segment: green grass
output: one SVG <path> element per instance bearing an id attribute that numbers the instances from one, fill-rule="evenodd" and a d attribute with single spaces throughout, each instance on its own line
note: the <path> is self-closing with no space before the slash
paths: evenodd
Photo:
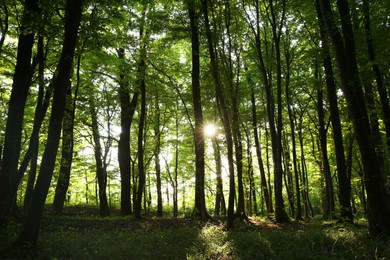
<path id="1" fill-rule="evenodd" d="M 252 218 L 252 224 L 236 222 L 234 229 L 227 231 L 223 224 L 210 224 L 202 225 L 187 219 L 152 219 L 136 220 L 132 218 L 115 217 L 111 219 L 62 217 L 51 217 L 43 222 L 38 244 L 38 248 L 35 258 L 40 259 L 390 259 L 390 239 L 385 237 L 373 238 L 367 234 L 367 227 L 365 221 L 354 225 L 339 226 L 334 223 L 315 220 L 308 222 L 294 223 L 283 225 L 278 225 L 260 218 Z M 18 231 L 18 225 L 12 223 L 7 231 L 0 234 L 0 252 L 9 245 L 16 236 Z M 23 255 L 28 258 L 32 255 Z"/>

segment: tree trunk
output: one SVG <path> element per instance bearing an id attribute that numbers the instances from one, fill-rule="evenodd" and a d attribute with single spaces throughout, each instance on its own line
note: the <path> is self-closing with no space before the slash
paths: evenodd
<path id="1" fill-rule="evenodd" d="M 203 123 L 203 116 L 201 99 L 200 78 L 200 55 L 199 47 L 200 45 L 198 31 L 198 20 L 195 0 L 190 0 L 188 3 L 188 11 L 190 20 L 191 36 L 192 58 L 192 97 L 194 109 L 195 125 L 194 141 L 195 143 L 196 170 L 195 181 L 195 203 L 194 216 L 206 222 L 210 217 L 206 209 L 205 194 L 204 189 L 205 191 L 205 149 Z"/>
<path id="2" fill-rule="evenodd" d="M 96 189 L 97 196 L 96 196 L 99 200 L 99 208 L 100 216 L 103 217 L 109 216 L 109 210 L 106 192 L 107 182 L 107 170 L 103 161 L 103 153 L 102 148 L 100 142 L 100 136 L 96 108 L 95 104 L 94 97 L 91 96 L 89 100 L 90 104 L 90 110 L 92 122 L 92 128 L 94 144 L 94 151 L 96 166 L 96 173 L 97 177 L 98 189 Z"/>
<path id="3" fill-rule="evenodd" d="M 224 129 L 226 140 L 228 156 L 229 172 L 229 192 L 228 207 L 227 228 L 232 228 L 235 215 L 234 214 L 235 189 L 235 184 L 233 150 L 233 139 L 231 127 L 231 121 L 227 106 L 222 84 L 219 73 L 218 63 L 215 51 L 213 37 L 211 30 L 208 13 L 208 5 L 207 0 L 201 0 L 203 13 L 205 21 L 207 43 L 208 47 L 211 65 L 211 72 L 214 82 L 216 93 L 217 104 L 221 112 L 222 116 L 222 121 Z"/>
<path id="4" fill-rule="evenodd" d="M 66 5 L 65 22 L 65 29 L 63 47 L 60 60 L 53 80 L 54 92 L 52 108 L 49 124 L 47 143 L 45 148 L 37 181 L 31 201 L 31 205 L 21 232 L 13 245 L 17 246 L 29 244 L 36 244 L 45 201 L 53 174 L 60 138 L 62 125 L 62 121 L 65 110 L 65 103 L 66 91 L 70 84 L 70 80 L 73 60 L 77 40 L 78 30 L 80 23 L 82 11 L 82 1 L 68 0 Z"/>
<path id="5" fill-rule="evenodd" d="M 38 99 L 34 115 L 34 120 L 32 133 L 30 138 L 29 147 L 19 169 L 18 168 L 17 177 L 16 175 L 18 186 L 27 167 L 28 161 L 32 160 L 31 161 L 30 169 L 28 175 L 28 180 L 25 193 L 24 200 L 23 208 L 25 213 L 27 213 L 31 197 L 35 183 L 38 166 L 37 164 L 39 147 L 39 130 L 42 124 L 43 119 L 49 104 L 51 95 L 44 94 L 44 67 L 45 63 L 44 56 L 44 40 L 43 36 L 40 36 L 38 42 L 38 52 L 37 54 L 39 66 L 38 69 L 38 84 L 39 86 Z M 26 156 L 32 153 L 31 157 Z M 50 93 L 52 92 L 50 86 Z M 26 166 L 23 168 L 24 164 Z"/>
<path id="6" fill-rule="evenodd" d="M 296 150 L 297 145 L 295 133 L 296 132 L 295 123 L 295 114 L 292 108 L 293 103 L 292 105 L 290 94 L 289 84 L 286 84 L 286 97 L 288 113 L 291 133 L 292 151 L 293 168 L 295 185 L 296 207 L 296 213 L 295 217 L 297 221 L 303 220 L 302 215 L 301 192 L 301 185 L 300 176 L 298 168 L 298 164 L 297 149 Z"/>
<path id="7" fill-rule="evenodd" d="M 260 144 L 259 137 L 257 122 L 257 116 L 256 105 L 254 89 L 252 86 L 251 90 L 251 94 L 252 114 L 252 122 L 254 134 L 254 137 L 256 152 L 257 157 L 260 170 L 261 181 L 261 185 L 265 202 L 268 214 L 273 213 L 273 209 L 271 200 L 268 188 L 265 171 L 262 156 Z"/>
<path id="8" fill-rule="evenodd" d="M 5 210 L 3 212 L 5 216 L 12 217 L 15 211 L 17 192 L 20 183 L 27 169 L 29 163 L 31 160 L 31 163 L 25 197 L 26 205 L 31 196 L 32 191 L 35 183 L 36 171 L 36 166 L 37 162 L 35 161 L 38 155 L 39 137 L 39 132 L 48 107 L 49 105 L 52 92 L 52 87 L 50 85 L 45 95 L 44 92 L 44 74 L 43 76 L 44 63 L 43 36 L 38 39 L 38 51 L 37 55 L 39 64 L 38 79 L 39 88 L 37 105 L 36 105 L 33 124 L 33 127 L 29 142 L 27 151 L 17 172 L 11 184 Z"/>
<path id="9" fill-rule="evenodd" d="M 325 72 L 325 77 L 326 81 L 328 102 L 329 102 L 330 114 L 332 125 L 332 133 L 336 156 L 337 170 L 339 184 L 338 195 L 341 208 L 341 221 L 353 221 L 353 217 L 351 205 L 351 183 L 347 176 L 346 160 L 344 150 L 342 130 L 341 125 L 338 107 L 338 101 L 330 52 L 328 39 L 326 35 L 326 29 L 322 19 L 322 15 L 318 1 L 316 1 L 316 6 L 320 29 L 320 33 L 322 44 L 323 65 Z"/>
<path id="10" fill-rule="evenodd" d="M 292 166 L 291 161 L 291 152 L 290 150 L 288 136 L 285 134 L 283 137 L 283 161 L 284 170 L 283 174 L 285 187 L 290 210 L 290 215 L 295 216 L 294 197 L 293 176 Z"/>
<path id="11" fill-rule="evenodd" d="M 275 218 L 277 222 L 287 222 L 289 219 L 284 207 L 283 190 L 283 181 L 282 148 L 282 129 L 283 125 L 282 120 L 282 73 L 281 62 L 280 39 L 282 31 L 282 27 L 284 26 L 285 11 L 286 1 L 284 0 L 282 12 L 278 28 L 277 25 L 276 12 L 274 9 L 273 0 L 269 0 L 272 24 L 273 39 L 275 46 L 276 72 L 277 98 L 277 124 L 275 130 L 274 118 L 273 120 L 274 113 L 270 113 L 271 137 L 273 150 L 274 172 L 274 182 L 275 204 Z M 268 85 L 268 99 L 272 99 L 269 97 L 272 95 L 270 87 Z M 273 102 L 269 103 L 273 105 Z"/>
<path id="12" fill-rule="evenodd" d="M 324 175 L 325 183 L 325 195 L 326 193 L 325 202 L 325 207 L 324 218 L 333 218 L 335 213 L 335 207 L 334 196 L 333 183 L 330 168 L 328 156 L 327 145 L 327 132 L 324 119 L 325 115 L 324 110 L 323 93 L 322 86 L 319 85 L 318 72 L 318 65 L 316 62 L 315 67 L 315 77 L 317 81 L 317 110 L 319 125 L 318 129 L 319 133 L 319 140 L 321 155 L 322 160 L 321 161 L 320 166 Z"/>
<path id="13" fill-rule="evenodd" d="M 154 132 L 156 140 L 156 146 L 154 155 L 155 159 L 156 182 L 157 194 L 157 217 L 162 217 L 163 215 L 162 191 L 161 188 L 161 172 L 160 159 L 161 145 L 160 112 L 159 99 L 158 90 L 156 90 L 155 105 L 156 121 L 154 129 Z"/>
<path id="14" fill-rule="evenodd" d="M 212 142 L 214 157 L 215 162 L 216 166 L 216 175 L 217 179 L 216 192 L 216 197 L 214 214 L 217 216 L 221 216 L 219 215 L 225 216 L 226 214 L 226 207 L 225 198 L 223 192 L 222 171 L 222 162 L 220 148 L 220 147 L 217 139 L 216 136 L 212 137 Z"/>
<path id="15" fill-rule="evenodd" d="M 174 183 L 173 188 L 174 186 L 173 207 L 173 213 L 174 217 L 178 217 L 178 185 L 179 165 L 179 142 L 177 141 L 175 144 L 175 160 L 174 179 Z M 180 140 L 179 139 L 179 117 L 178 113 L 179 109 L 178 101 L 176 104 L 175 122 L 176 128 L 176 140 Z"/>
<path id="16" fill-rule="evenodd" d="M 74 123 L 78 90 L 80 82 L 80 70 L 81 56 L 79 54 L 77 64 L 77 82 L 76 87 L 74 92 L 74 96 L 72 99 L 72 90 L 70 87 L 67 91 L 65 113 L 63 121 L 62 153 L 60 172 L 56 188 L 55 193 L 54 199 L 52 207 L 54 211 L 58 214 L 62 213 L 63 208 L 69 186 L 71 169 L 73 158 L 74 136 Z"/>
<path id="17" fill-rule="evenodd" d="M 8 32 L 9 26 L 9 22 L 8 24 L 9 18 L 9 13 L 7 5 L 5 0 L 3 0 L 2 6 L 4 10 L 4 14 L 5 16 L 3 19 L 4 19 L 4 23 L 2 19 L 1 21 L 0 27 L 1 29 L 0 48 L 0 53 L 1 55 L 3 44 L 4 46 L 5 39 Z M 0 161 L 1 163 L 1 159 Z"/>
<path id="18" fill-rule="evenodd" d="M 278 221 L 282 221 L 284 209 L 284 205 L 280 205 L 283 201 L 283 197 L 281 196 L 282 188 L 282 179 L 283 175 L 282 168 L 281 154 L 279 154 L 281 148 L 278 143 L 277 132 L 275 122 L 275 104 L 271 84 L 271 80 L 264 61 L 262 45 L 262 41 L 260 37 L 261 30 L 260 27 L 260 9 L 259 2 L 260 1 L 256 0 L 256 29 L 254 30 L 255 36 L 256 46 L 259 63 L 260 72 L 262 76 L 263 84 L 265 89 L 266 99 L 267 115 L 268 119 L 271 138 L 272 152 L 272 156 L 274 164 L 274 185 L 275 191 L 278 190 L 277 195 L 275 193 L 275 207 L 277 208 Z M 277 55 L 280 63 L 280 49 Z M 269 190 L 270 196 L 271 199 L 271 190 Z M 281 87 L 281 81 L 280 84 L 277 85 Z M 280 146 L 281 146 L 281 139 L 280 141 Z M 277 199 L 279 203 L 276 203 Z M 270 181 L 270 178 L 267 180 Z"/>
<path id="19" fill-rule="evenodd" d="M 369 0 L 362 0 L 363 7 L 362 9 L 363 13 L 363 17 L 364 25 L 368 55 L 370 60 L 373 73 L 375 77 L 377 89 L 379 94 L 381 106 L 382 106 L 382 111 L 386 133 L 386 139 L 387 149 L 390 149 L 390 104 L 388 96 L 387 90 L 383 82 L 383 77 L 381 71 L 377 62 L 375 53 L 373 39 L 371 31 L 371 24 L 369 10 Z"/>
<path id="20" fill-rule="evenodd" d="M 233 115 L 232 121 L 233 127 L 233 137 L 235 152 L 236 162 L 237 174 L 238 196 L 236 212 L 235 214 L 237 217 L 246 219 L 247 217 L 245 211 L 245 199 L 243 179 L 243 156 L 242 139 L 242 135 L 239 126 L 238 102 L 237 97 L 238 94 L 236 90 L 236 93 L 232 93 Z"/>
<path id="21" fill-rule="evenodd" d="M 121 111 L 120 120 L 121 127 L 121 131 L 118 144 L 118 161 L 120 169 L 121 183 L 121 215 L 127 215 L 131 214 L 131 202 L 130 198 L 131 188 L 131 178 L 130 155 L 130 128 L 135 111 L 138 99 L 139 94 L 136 90 L 131 101 L 130 100 L 130 95 L 127 82 L 125 78 L 126 70 L 122 67 L 120 75 L 119 92 L 119 96 Z M 120 59 L 124 64 L 124 58 L 125 50 L 122 48 L 117 49 L 119 61 Z"/>
<path id="22" fill-rule="evenodd" d="M 246 135 L 246 141 L 247 145 L 246 149 L 247 163 L 247 169 L 249 181 L 249 204 L 247 208 L 249 208 L 248 214 L 251 215 L 254 213 L 256 214 L 258 213 L 257 196 L 255 181 L 252 159 L 252 154 L 251 150 L 252 146 L 250 135 L 246 127 L 243 125 L 244 130 Z"/>
<path id="23" fill-rule="evenodd" d="M 138 182 L 136 198 L 136 202 L 134 206 L 134 214 L 137 218 L 141 218 L 141 211 L 142 199 L 146 178 L 145 166 L 144 157 L 144 132 L 146 113 L 146 86 L 144 76 L 145 75 L 141 75 L 140 83 L 141 95 L 141 109 L 139 121 L 138 138 L 138 154 Z M 141 67 L 144 74 L 145 72 L 145 61 L 146 60 L 142 59 L 143 61 Z"/>
<path id="24" fill-rule="evenodd" d="M 136 198 L 134 206 L 134 214 L 136 218 L 141 218 L 141 209 L 143 193 L 146 179 L 145 165 L 144 158 L 144 136 L 146 112 L 146 85 L 145 81 L 146 73 L 146 45 L 147 38 L 145 30 L 146 14 L 147 5 L 148 4 L 144 3 L 142 14 L 140 29 L 140 58 L 138 66 L 138 78 L 137 78 L 141 96 L 141 108 L 139 122 L 138 135 L 138 139 L 137 143 L 138 151 L 137 155 L 138 157 L 138 183 L 137 187 Z"/>
<path id="25" fill-rule="evenodd" d="M 10 193 L 10 188 L 17 172 L 21 146 L 21 138 L 23 126 L 24 111 L 27 97 L 33 74 L 31 64 L 32 54 L 32 50 L 34 43 L 34 36 L 31 19 L 37 19 L 39 11 L 38 0 L 26 0 L 25 3 L 22 21 L 18 43 L 17 57 L 10 99 L 8 107 L 8 112 L 6 125 L 2 164 L 0 170 L 0 213 L 2 215 L 7 202 L 7 197 L 13 197 L 14 195 Z"/>
<path id="26" fill-rule="evenodd" d="M 360 83 L 358 68 L 356 58 L 355 45 L 348 4 L 347 0 L 339 0 L 337 3 L 341 20 L 341 25 L 343 36 L 334 22 L 332 10 L 329 0 L 320 0 L 320 4 L 323 20 L 326 26 L 328 34 L 332 41 L 337 63 L 340 73 L 342 87 L 347 103 L 349 113 L 351 117 L 357 142 L 359 146 L 363 165 L 365 186 L 367 193 L 369 229 L 371 234 L 376 235 L 385 232 L 390 232 L 390 198 L 386 186 L 386 176 L 383 155 L 383 150 L 380 135 L 371 125 L 377 125 L 377 122 L 369 122 L 367 107 L 375 104 L 366 104 L 363 90 Z"/>

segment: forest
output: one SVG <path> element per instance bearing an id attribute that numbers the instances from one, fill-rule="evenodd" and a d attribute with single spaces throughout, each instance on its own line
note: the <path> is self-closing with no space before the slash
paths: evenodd
<path id="1" fill-rule="evenodd" d="M 71 256 L 69 252 L 51 252 L 52 247 L 72 239 L 56 240 L 53 234 L 83 230 L 97 237 L 115 233 L 113 240 L 133 240 L 132 255 L 116 255 L 120 259 L 302 259 L 302 255 L 282 255 L 283 247 L 290 252 L 307 246 L 308 241 L 315 240 L 306 255 L 324 253 L 317 258 L 385 259 L 389 257 L 390 211 L 390 59 L 390 2 L 381 0 L 189 0 L 178 1 L 156 0 L 59 0 L 0 0 L 0 227 L 1 251 L 10 258 L 26 258 L 38 244 L 38 258 L 106 258 L 101 247 L 109 247 L 106 243 L 96 246 L 95 255 L 82 246 L 85 254 Z M 145 255 L 150 249 L 154 242 L 159 255 Z M 177 242 L 181 252 L 168 249 Z M 131 238 L 125 238 L 125 232 L 135 232 Z M 127 246 L 118 243 L 117 253 Z"/>

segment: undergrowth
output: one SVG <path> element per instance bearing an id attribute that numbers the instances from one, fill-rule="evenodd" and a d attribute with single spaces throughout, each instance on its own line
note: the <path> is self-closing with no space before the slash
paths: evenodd
<path id="1" fill-rule="evenodd" d="M 50 259 L 390 259 L 390 240 L 384 236 L 375 238 L 368 236 L 366 223 L 361 221 L 354 225 L 338 225 L 334 223 L 315 220 L 308 222 L 295 222 L 283 225 L 277 225 L 270 221 L 258 218 L 251 218 L 251 224 L 235 221 L 235 228 L 228 231 L 222 223 L 208 223 L 204 225 L 187 219 L 148 219 L 138 220 L 131 218 L 118 217 L 105 219 L 92 218 L 86 219 L 66 217 L 62 216 L 50 219 L 43 222 L 35 255 L 24 255 L 25 258 Z M 8 226 L 8 229 L 0 234 L 0 252 L 10 245 L 18 233 L 19 225 L 15 223 Z"/>

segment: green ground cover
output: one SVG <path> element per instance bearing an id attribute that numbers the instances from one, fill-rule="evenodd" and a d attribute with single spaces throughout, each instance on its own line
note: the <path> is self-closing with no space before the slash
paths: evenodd
<path id="1" fill-rule="evenodd" d="M 234 229 L 227 231 L 224 226 L 217 221 L 205 224 L 186 218 L 175 219 L 169 218 L 163 219 L 147 218 L 139 220 L 129 217 L 121 217 L 117 216 L 102 219 L 94 216 L 78 215 L 66 215 L 60 216 L 46 215 L 41 226 L 41 230 L 37 247 L 29 250 L 8 253 L 8 258 L 54 259 L 390 259 L 390 239 L 385 236 L 375 238 L 368 236 L 366 223 L 363 219 L 352 225 L 341 225 L 331 222 L 325 222 L 321 220 L 312 220 L 305 222 L 292 222 L 288 224 L 278 225 L 269 220 L 257 217 L 249 218 L 250 222 L 236 221 Z M 0 234 L 0 253 L 9 246 L 17 234 L 19 225 L 12 224 Z M 6 258 L 3 252 L 2 258 Z"/>

